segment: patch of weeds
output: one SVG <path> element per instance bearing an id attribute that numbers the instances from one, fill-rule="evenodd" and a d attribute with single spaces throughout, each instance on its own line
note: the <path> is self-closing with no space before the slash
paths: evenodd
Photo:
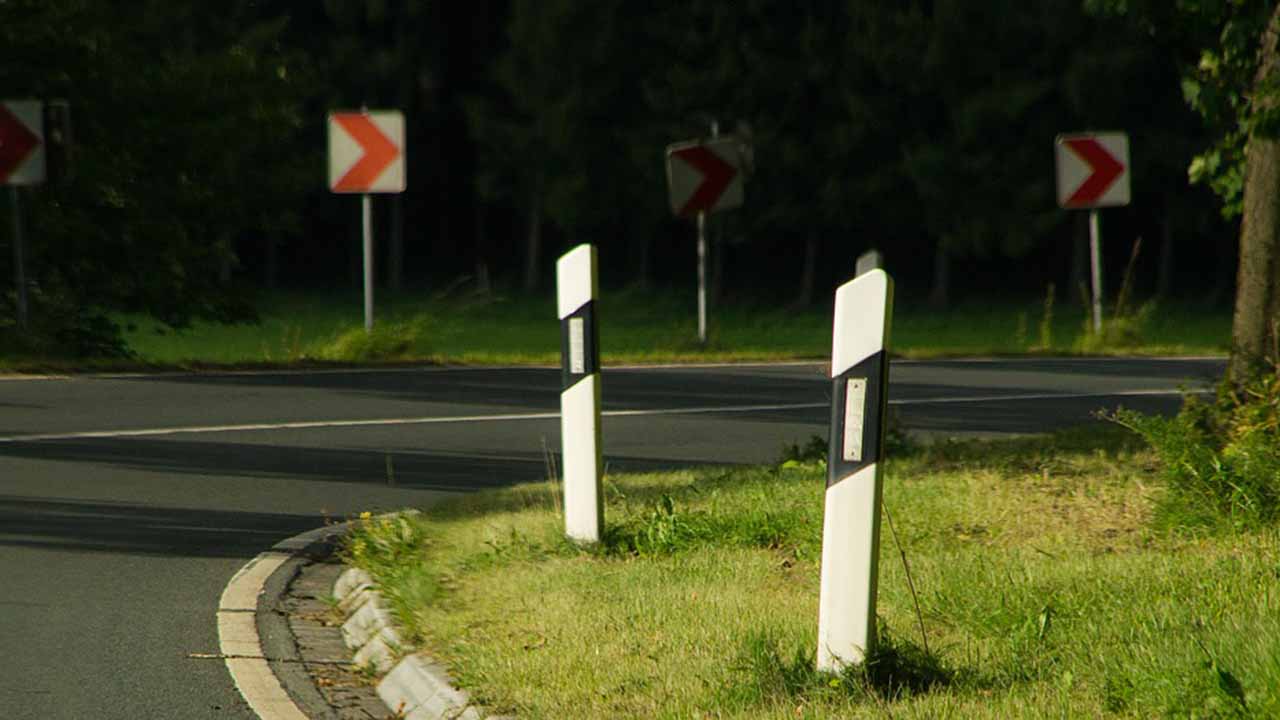
<path id="1" fill-rule="evenodd" d="M 707 513 L 677 507 L 672 495 L 664 492 L 647 511 L 632 519 L 607 528 L 602 544 L 607 554 L 650 556 L 674 554 L 688 549 L 695 544 L 713 537 L 713 520 Z"/>
<path id="2" fill-rule="evenodd" d="M 505 533 L 497 531 L 483 541 L 484 551 L 465 558 L 459 568 L 466 571 L 474 571 L 486 568 L 497 567 L 518 562 L 534 562 L 556 555 L 571 554 L 577 547 L 559 531 L 561 529 L 557 523 L 555 535 L 540 540 L 513 527 L 508 528 Z"/>
<path id="3" fill-rule="evenodd" d="M 922 462 L 937 471 L 984 469 L 997 471 L 1007 476 L 1040 475 L 1045 470 L 1077 457 L 1118 458 L 1124 454 L 1142 450 L 1145 446 L 1142 439 L 1118 426 L 1097 423 L 1058 430 L 1050 434 L 1019 438 L 993 440 L 973 439 L 949 439 L 916 448 L 914 452 Z"/>
<path id="4" fill-rule="evenodd" d="M 741 707 L 759 705 L 772 701 L 812 696 L 826 692 L 827 685 L 815 666 L 815 653 L 802 645 L 784 651 L 776 634 L 761 630 L 753 632 L 744 638 L 731 669 L 736 681 L 724 689 L 724 701 Z"/>
<path id="5" fill-rule="evenodd" d="M 340 552 L 341 557 L 350 564 L 373 572 L 388 569 L 401 564 L 409 557 L 420 553 L 429 543 L 424 526 L 409 516 L 402 514 L 373 517 L 371 513 L 365 512 L 360 514 L 353 530 L 346 538 Z"/>
<path id="6" fill-rule="evenodd" d="M 748 707 L 776 702 L 839 702 L 844 701 L 881 703 L 898 701 L 948 687 L 954 682 L 956 673 L 912 643 L 894 639 L 882 623 L 877 647 L 862 664 L 846 666 L 840 673 L 821 672 L 816 669 L 816 649 L 804 646 L 785 647 L 776 635 L 767 631 L 757 631 L 745 637 L 732 668 L 735 681 L 725 688 L 723 701 L 739 707 Z"/>
<path id="7" fill-rule="evenodd" d="M 367 571 L 374 577 L 379 590 L 405 620 L 413 608 L 429 604 L 442 594 L 442 582 L 439 575 L 422 559 L 431 544 L 426 525 L 410 515 L 400 514 L 375 517 L 367 512 L 361 514 L 353 530 L 348 534 L 338 552 L 344 562 Z"/>
<path id="8" fill-rule="evenodd" d="M 916 455 L 922 450 L 921 445 L 909 436 L 903 424 L 899 409 L 895 406 L 888 406 L 886 413 L 886 425 L 884 433 L 884 448 L 886 457 L 902 458 Z"/>
<path id="9" fill-rule="evenodd" d="M 955 681 L 956 673 L 947 667 L 935 656 L 927 652 L 912 642 L 895 638 L 882 623 L 879 629 L 879 640 L 876 650 L 869 655 L 864 665 L 847 669 L 840 677 L 846 686 L 857 685 L 862 692 L 873 694 L 883 699 L 894 700 L 925 693 L 950 686 Z"/>
<path id="10" fill-rule="evenodd" d="M 1157 309 L 1155 301 L 1149 301 L 1134 308 L 1131 304 L 1132 281 L 1142 242 L 1140 237 L 1135 240 L 1111 316 L 1103 320 L 1100 332 L 1095 332 L 1089 310 L 1093 306 L 1081 287 L 1082 293 L 1086 295 L 1083 305 L 1086 309 L 1083 331 L 1076 343 L 1076 350 L 1085 353 L 1093 353 L 1111 349 L 1126 349 L 1143 346 L 1151 320 Z"/>
<path id="11" fill-rule="evenodd" d="M 1169 714 L 1188 714 L 1193 717 L 1232 718 L 1242 718 L 1261 717 L 1251 712 L 1244 686 L 1233 671 L 1224 665 L 1196 637 L 1196 643 L 1205 658 L 1200 664 L 1200 671 L 1193 674 L 1177 695 L 1172 707 L 1167 708 Z"/>
<path id="12" fill-rule="evenodd" d="M 641 512 L 607 525 L 603 541 L 594 550 L 608 556 L 652 557 L 678 554 L 708 544 L 761 548 L 773 550 L 790 550 L 795 557 L 808 556 L 819 532 L 814 530 L 816 520 L 805 511 L 813 509 L 789 503 L 773 488 L 762 484 L 753 500 L 717 504 L 715 491 L 711 492 L 711 509 L 695 508 L 681 502 L 678 495 L 664 492 Z"/>
<path id="13" fill-rule="evenodd" d="M 1037 345 L 1029 350 L 1045 352 L 1051 351 L 1053 347 L 1053 332 L 1054 304 L 1056 289 L 1054 283 L 1049 283 L 1046 289 L 1046 295 L 1044 300 L 1041 320 L 1038 326 L 1039 341 Z"/>
<path id="14" fill-rule="evenodd" d="M 1086 319 L 1082 332 L 1075 345 L 1076 351 L 1087 354 L 1096 353 L 1109 350 L 1138 348 L 1144 344 L 1148 327 L 1157 310 L 1157 304 L 1153 301 L 1148 301 L 1132 311 L 1104 318 L 1101 333 L 1094 331 L 1091 319 Z"/>
<path id="15" fill-rule="evenodd" d="M 1161 460 L 1162 474 L 1171 490 L 1159 514 L 1168 525 L 1225 525 L 1239 531 L 1280 522 L 1280 365 L 1273 370 L 1239 387 L 1224 381 L 1212 403 L 1188 395 L 1180 412 L 1173 419 L 1120 409 L 1103 417 L 1135 432 L 1149 443 Z"/>
<path id="16" fill-rule="evenodd" d="M 783 446 L 777 465 L 783 469 L 796 469 L 825 471 L 829 457 L 830 447 L 826 438 L 813 434 L 804 444 L 794 443 Z M 900 413 L 897 407 L 889 406 L 886 412 L 883 442 L 886 457 L 906 457 L 914 455 L 921 450 L 921 445 L 911 438 L 902 423 Z"/>
<path id="17" fill-rule="evenodd" d="M 723 533 L 728 537 L 735 539 L 747 546 L 771 549 L 781 549 L 790 545 L 795 545 L 798 539 L 797 525 L 804 521 L 794 512 L 772 510 L 765 508 L 756 508 L 735 518 L 728 519 L 733 524 L 729 532 Z"/>
<path id="18" fill-rule="evenodd" d="M 325 360 L 351 362 L 361 362 L 379 360 L 392 360 L 427 354 L 423 346 L 430 322 L 428 316 L 420 315 L 411 320 L 403 322 L 386 322 L 375 325 L 372 331 L 356 328 L 343 332 L 316 352 L 317 358 Z"/>
<path id="19" fill-rule="evenodd" d="M 826 464 L 828 457 L 828 443 L 826 439 L 817 435 L 812 435 L 802 447 L 798 442 L 783 446 L 777 465 L 783 469 L 819 469 L 825 471 Z"/>

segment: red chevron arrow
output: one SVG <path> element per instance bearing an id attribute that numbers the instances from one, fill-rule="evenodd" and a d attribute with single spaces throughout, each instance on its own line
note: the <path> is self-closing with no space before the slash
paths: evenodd
<path id="1" fill-rule="evenodd" d="M 1105 148 L 1093 138 L 1075 138 L 1066 140 L 1065 144 L 1092 169 L 1092 173 L 1075 191 L 1066 201 L 1065 207 L 1094 205 L 1110 188 L 1114 181 L 1124 173 L 1125 167 Z"/>
<path id="2" fill-rule="evenodd" d="M 334 120 L 364 149 L 364 154 L 333 186 L 332 190 L 342 192 L 366 192 L 400 153 L 400 148 L 376 126 L 368 115 L 349 113 L 333 114 Z"/>
<path id="3" fill-rule="evenodd" d="M 713 208 L 724 191 L 737 175 L 737 169 L 703 146 L 691 146 L 671 153 L 704 175 L 703 181 L 679 210 L 678 216 L 689 217 Z"/>
<path id="4" fill-rule="evenodd" d="M 4 183 L 26 160 L 33 150 L 40 145 L 40 138 L 36 135 L 20 120 L 10 112 L 4 105 L 0 103 L 0 183 Z"/>

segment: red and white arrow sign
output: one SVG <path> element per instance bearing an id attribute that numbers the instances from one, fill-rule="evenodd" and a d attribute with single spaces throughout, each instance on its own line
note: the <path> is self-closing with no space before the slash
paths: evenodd
<path id="1" fill-rule="evenodd" d="M 1073 209 L 1129 205 L 1130 199 L 1128 137 L 1122 133 L 1060 135 L 1056 142 L 1057 178 L 1057 199 L 1060 207 Z"/>
<path id="2" fill-rule="evenodd" d="M 43 107 L 41 101 L 0 101 L 0 184 L 15 185 L 26 185 L 42 183 L 45 179 L 45 154 L 43 144 Z"/>
<path id="3" fill-rule="evenodd" d="M 329 159 L 329 183 L 331 191 L 338 193 L 401 193 L 406 188 L 404 150 L 404 116 L 398 111 L 332 112 L 328 117 Z"/>
<path id="4" fill-rule="evenodd" d="M 741 206 L 743 202 L 743 188 L 740 153 L 740 142 L 733 137 L 704 142 L 675 143 L 667 148 L 667 171 L 670 201 L 673 212 L 679 217 L 694 217 L 700 212 L 712 213 Z"/>

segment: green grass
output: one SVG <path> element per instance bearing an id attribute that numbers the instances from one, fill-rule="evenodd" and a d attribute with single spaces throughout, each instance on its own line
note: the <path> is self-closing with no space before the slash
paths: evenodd
<path id="1" fill-rule="evenodd" d="M 1157 458 L 1129 433 L 1110 428 L 1015 441 L 943 443 L 889 461 L 884 494 L 918 591 L 930 652 L 925 652 L 902 562 L 887 524 L 883 533 L 879 617 L 886 641 L 866 671 L 826 677 L 814 671 L 823 472 L 820 462 L 793 461 L 776 467 L 720 468 L 607 478 L 607 538 L 599 547 L 581 549 L 562 540 L 555 488 L 546 483 L 472 495 L 412 518 L 366 519 L 351 538 L 346 555 L 376 576 L 414 640 L 449 665 L 459 680 L 492 708 L 532 718 L 697 717 L 734 718 L 921 717 L 1280 717 L 1280 536 L 1274 529 L 1224 535 L 1159 530 L 1151 520 L 1164 492 L 1151 481 Z"/>
<path id="2" fill-rule="evenodd" d="M 164 366 L 290 364 L 309 362 L 419 361 L 450 363 L 558 364 L 559 329 L 552 297 L 379 295 L 377 311 L 378 332 L 393 336 L 362 345 L 354 341 L 363 324 L 359 293 L 337 294 L 273 294 L 262 298 L 260 324 L 228 326 L 203 323 L 180 333 L 164 329 L 143 318 L 122 318 L 131 327 L 126 338 L 140 363 Z M 1083 310 L 1059 305 L 1046 319 L 1043 300 L 964 303 L 944 313 L 899 300 L 892 333 L 895 352 L 906 357 L 1041 353 L 1222 354 L 1228 346 L 1230 317 L 1226 311 L 1206 311 L 1191 305 L 1167 305 L 1149 314 L 1124 343 L 1086 342 Z M 607 292 L 600 305 L 602 354 L 607 363 L 638 362 L 820 359 L 830 355 L 830 308 L 822 306 L 800 311 L 781 307 L 729 305 L 710 309 L 709 343 L 704 347 L 697 343 L 694 300 L 673 293 Z"/>

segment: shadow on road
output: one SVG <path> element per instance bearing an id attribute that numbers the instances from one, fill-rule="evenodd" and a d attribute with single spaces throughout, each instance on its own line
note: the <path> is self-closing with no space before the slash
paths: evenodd
<path id="1" fill-rule="evenodd" d="M 305 374 L 273 373 L 121 378 L 151 385 L 171 383 L 207 388 L 231 388 L 270 391 L 323 390 L 339 396 L 359 396 L 398 401 L 437 403 L 447 405 L 496 406 L 555 412 L 559 408 L 561 375 L 559 369 L 531 368 L 498 368 L 490 369 L 434 369 L 378 373 L 344 372 Z M 829 393 L 829 380 L 817 371 L 791 377 L 768 371 L 711 372 L 664 369 L 603 371 L 604 408 L 650 409 L 655 408 L 755 404 L 778 404 L 820 401 Z"/>
<path id="2" fill-rule="evenodd" d="M 0 446 L 0 457 L 100 464 L 164 474 L 197 475 L 215 481 L 219 477 L 280 478 L 331 482 L 376 484 L 424 490 L 469 491 L 545 479 L 546 459 L 540 452 L 506 450 L 499 454 L 340 448 L 324 448 L 146 438 L 109 438 L 5 443 Z M 607 461 L 614 470 L 643 471 L 691 466 L 687 460 L 609 456 Z"/>
<path id="3" fill-rule="evenodd" d="M 32 497 L 0 496 L 0 547 L 21 547 L 126 554 L 199 557 L 249 557 L 282 539 L 324 525 L 324 517 L 210 510 L 198 510 Z"/>

